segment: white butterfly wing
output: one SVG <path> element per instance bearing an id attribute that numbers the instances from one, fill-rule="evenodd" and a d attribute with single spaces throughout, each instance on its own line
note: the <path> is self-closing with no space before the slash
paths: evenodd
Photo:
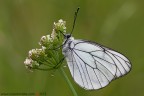
<path id="1" fill-rule="evenodd" d="M 65 51 L 63 51 L 63 53 L 66 57 L 66 60 L 72 76 L 77 84 L 84 88 L 88 90 L 97 89 L 99 89 L 106 86 L 107 85 L 114 79 L 123 75 L 129 72 L 131 67 L 130 62 L 126 57 L 121 54 L 110 49 L 102 46 L 98 44 L 87 41 L 81 40 L 72 40 L 65 49 L 64 47 L 63 50 L 68 49 Z"/>

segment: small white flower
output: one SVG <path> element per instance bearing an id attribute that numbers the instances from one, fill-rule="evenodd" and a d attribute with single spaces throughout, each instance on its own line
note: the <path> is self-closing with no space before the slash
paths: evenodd
<path id="1" fill-rule="evenodd" d="M 29 58 L 26 58 L 24 62 L 26 68 L 28 69 L 32 69 L 33 65 L 32 67 L 33 60 Z"/>
<path id="2" fill-rule="evenodd" d="M 54 27 L 56 25 L 55 21 L 54 23 Z"/>
<path id="3" fill-rule="evenodd" d="M 32 64 L 33 60 L 28 58 L 26 58 L 26 60 L 24 62 L 25 65 L 28 65 Z"/>
<path id="4" fill-rule="evenodd" d="M 52 39 L 55 39 L 57 34 L 56 33 L 54 28 L 51 34 Z"/>
<path id="5" fill-rule="evenodd" d="M 61 19 L 57 21 L 60 23 L 62 23 L 65 22 Z"/>
<path id="6" fill-rule="evenodd" d="M 53 42 L 53 38 L 49 35 L 46 35 L 46 38 L 48 42 Z"/>
<path id="7" fill-rule="evenodd" d="M 42 36 L 41 39 L 41 40 L 45 40 L 46 38 L 46 36 Z"/>
<path id="8" fill-rule="evenodd" d="M 36 53 L 36 51 L 37 50 L 33 49 L 29 51 L 29 57 L 32 56 L 33 53 Z"/>
<path id="9" fill-rule="evenodd" d="M 66 22 L 61 19 L 60 20 L 59 19 L 57 23 L 54 22 L 54 30 L 56 33 L 60 31 L 66 33 L 66 26 L 65 28 Z"/>
<path id="10" fill-rule="evenodd" d="M 37 61 L 34 61 L 30 58 L 26 58 L 24 62 L 26 69 L 27 69 L 32 72 L 34 71 L 31 69 L 36 68 L 40 66 L 38 62 L 37 64 Z"/>
<path id="11" fill-rule="evenodd" d="M 45 50 L 43 49 L 39 49 L 35 48 L 37 49 L 33 49 L 29 51 L 28 57 L 34 60 L 37 59 L 45 54 Z"/>
<path id="12" fill-rule="evenodd" d="M 46 47 L 42 46 L 42 50 L 45 51 L 46 49 Z"/>
<path id="13" fill-rule="evenodd" d="M 33 49 L 29 51 L 29 57 L 33 57 L 33 54 L 36 58 L 37 57 L 36 53 L 37 55 L 37 49 Z"/>
<path id="14" fill-rule="evenodd" d="M 45 35 L 47 36 L 42 36 L 40 40 L 39 45 L 43 46 L 47 46 L 49 43 L 53 42 L 53 38 L 49 35 Z"/>

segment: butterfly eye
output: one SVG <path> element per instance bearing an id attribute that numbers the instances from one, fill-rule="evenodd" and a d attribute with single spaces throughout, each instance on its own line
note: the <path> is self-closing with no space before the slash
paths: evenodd
<path id="1" fill-rule="evenodd" d="M 68 34 L 66 35 L 66 39 L 70 38 L 71 36 L 72 35 Z"/>

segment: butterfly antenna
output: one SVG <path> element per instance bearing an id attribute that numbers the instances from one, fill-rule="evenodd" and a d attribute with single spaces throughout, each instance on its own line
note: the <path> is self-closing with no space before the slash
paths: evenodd
<path id="1" fill-rule="evenodd" d="M 78 13 L 80 8 L 78 6 L 77 10 L 74 15 L 74 18 L 72 30 L 70 34 L 71 35 L 74 29 L 77 16 Z"/>

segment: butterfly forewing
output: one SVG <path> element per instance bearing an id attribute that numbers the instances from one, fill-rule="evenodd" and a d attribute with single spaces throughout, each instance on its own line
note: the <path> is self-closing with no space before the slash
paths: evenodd
<path id="1" fill-rule="evenodd" d="M 68 66 L 70 70 L 71 74 L 74 79 L 75 82 L 82 87 L 88 90 L 97 89 L 103 88 L 104 87 L 109 84 L 112 80 L 121 76 L 129 72 L 131 67 L 130 62 L 125 56 L 117 52 L 105 47 L 93 42 L 88 41 L 84 40 L 74 40 L 69 38 L 65 44 L 64 45 L 63 50 L 63 54 L 65 55 Z"/>

